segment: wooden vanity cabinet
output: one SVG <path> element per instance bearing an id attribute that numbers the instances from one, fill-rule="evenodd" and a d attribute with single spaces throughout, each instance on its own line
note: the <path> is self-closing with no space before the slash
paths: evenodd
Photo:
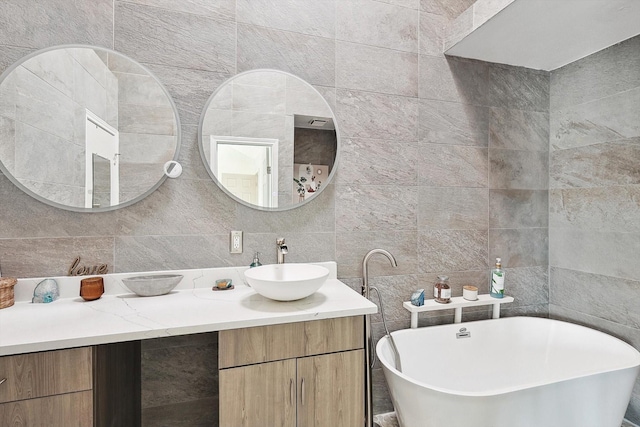
<path id="1" fill-rule="evenodd" d="M 220 427 L 281 426 L 286 427 L 351 427 L 364 425 L 364 382 L 363 319 L 359 316 L 223 331 L 219 334 L 219 365 Z"/>
<path id="2" fill-rule="evenodd" d="M 5 380 L 0 386 L 0 426 L 12 426 L 91 427 L 93 423 L 93 408 L 92 347 L 79 348 L 0 357 L 0 381 Z"/>
<path id="3" fill-rule="evenodd" d="M 73 427 L 140 426 L 140 341 L 95 346 L 6 356 L 0 357 L 0 381 L 4 380 L 0 386 L 0 426 L 25 427 Z"/>

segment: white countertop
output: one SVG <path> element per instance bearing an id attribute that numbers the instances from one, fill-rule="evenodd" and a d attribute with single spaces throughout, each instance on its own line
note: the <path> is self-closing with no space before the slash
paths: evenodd
<path id="1" fill-rule="evenodd" d="M 166 271 L 157 273 L 180 273 L 186 276 L 175 290 L 166 295 L 153 297 L 140 297 L 130 292 L 121 282 L 120 278 L 153 273 L 112 274 L 103 276 L 105 283 L 105 293 L 99 300 L 87 302 L 78 297 L 80 277 L 55 278 L 61 290 L 61 299 L 47 304 L 32 304 L 29 296 L 40 279 L 21 279 L 16 286 L 16 302 L 14 306 L 0 310 L 0 356 L 14 354 L 196 333 L 377 313 L 377 306 L 335 278 L 337 266 L 333 263 L 318 263 L 330 268 L 329 278 L 315 294 L 298 301 L 280 302 L 266 299 L 244 284 L 242 273 L 246 268 L 231 268 Z M 235 289 L 226 291 L 211 291 L 216 278 L 232 277 Z"/>

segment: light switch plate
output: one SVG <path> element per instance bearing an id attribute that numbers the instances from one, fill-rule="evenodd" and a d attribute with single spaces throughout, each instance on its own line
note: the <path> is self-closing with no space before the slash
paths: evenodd
<path id="1" fill-rule="evenodd" d="M 235 254 L 239 254 L 243 252 L 243 232 L 241 231 L 231 231 L 230 242 L 230 253 Z"/>

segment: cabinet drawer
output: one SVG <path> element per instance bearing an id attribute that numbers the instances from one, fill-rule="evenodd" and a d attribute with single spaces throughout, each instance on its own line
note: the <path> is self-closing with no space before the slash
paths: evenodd
<path id="1" fill-rule="evenodd" d="M 364 348 L 363 316 L 354 316 L 339 318 L 257 327 L 223 331 L 219 335 L 219 369 L 285 359 Z"/>
<path id="2" fill-rule="evenodd" d="M 8 402 L 92 389 L 92 347 L 79 348 L 0 357 L 0 380 L 6 379 L 0 386 L 0 403 Z"/>
<path id="3" fill-rule="evenodd" d="M 16 427 L 38 427 L 42 426 L 53 427 L 92 427 L 93 423 L 92 404 L 92 391 L 79 392 L 34 399 L 24 400 L 0 404 L 0 425 Z"/>

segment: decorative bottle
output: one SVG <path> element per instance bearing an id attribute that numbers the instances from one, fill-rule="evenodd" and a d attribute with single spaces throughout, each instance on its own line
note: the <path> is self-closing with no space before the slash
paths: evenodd
<path id="1" fill-rule="evenodd" d="M 250 265 L 250 268 L 257 267 L 262 265 L 259 260 L 259 252 L 255 252 L 253 261 Z"/>
<path id="2" fill-rule="evenodd" d="M 451 289 L 448 283 L 448 276 L 438 276 L 438 280 L 434 287 L 434 298 L 436 302 L 441 303 L 450 303 L 451 299 Z"/>
<path id="3" fill-rule="evenodd" d="M 501 258 L 496 258 L 495 267 L 491 271 L 491 277 L 489 285 L 490 296 L 496 298 L 504 298 L 504 271 L 501 264 Z"/>

